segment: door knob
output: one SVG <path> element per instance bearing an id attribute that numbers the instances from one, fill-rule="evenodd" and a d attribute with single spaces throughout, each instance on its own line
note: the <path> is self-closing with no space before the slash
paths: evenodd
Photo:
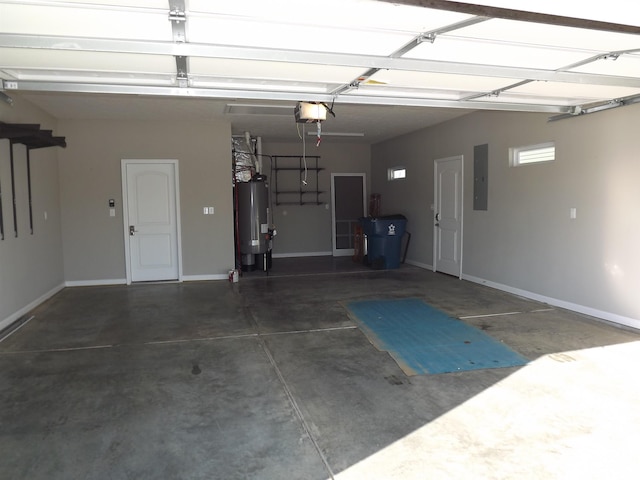
<path id="1" fill-rule="evenodd" d="M 439 222 L 441 218 L 440 213 L 436 213 L 435 218 L 436 221 Z"/>
<path id="2" fill-rule="evenodd" d="M 130 236 L 134 236 L 136 231 L 134 225 L 130 225 L 129 228 L 129 230 Z"/>

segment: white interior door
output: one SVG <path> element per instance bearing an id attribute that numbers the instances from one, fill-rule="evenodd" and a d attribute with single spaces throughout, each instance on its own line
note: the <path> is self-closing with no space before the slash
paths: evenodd
<path id="1" fill-rule="evenodd" d="M 332 221 L 332 248 L 333 256 L 349 256 L 354 254 L 354 239 L 355 227 L 359 224 L 358 219 L 366 215 L 366 177 L 364 173 L 333 173 L 331 177 Z"/>
<path id="2" fill-rule="evenodd" d="M 127 254 L 127 282 L 180 280 L 179 231 L 179 220 L 177 204 L 178 176 L 176 160 L 162 161 L 122 160 L 123 176 L 123 202 L 126 250 Z"/>
<path id="3" fill-rule="evenodd" d="M 434 270 L 460 277 L 462 273 L 462 247 L 463 215 L 463 156 L 434 160 L 434 177 L 435 181 L 434 192 Z"/>

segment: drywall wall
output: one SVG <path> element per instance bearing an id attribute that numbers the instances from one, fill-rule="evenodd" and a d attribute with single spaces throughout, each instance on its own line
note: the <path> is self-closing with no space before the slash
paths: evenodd
<path id="1" fill-rule="evenodd" d="M 60 158 L 60 174 L 65 280 L 71 284 L 123 281 L 126 277 L 122 208 L 121 159 L 178 159 L 179 166 L 183 272 L 185 279 L 203 279 L 220 277 L 234 267 L 233 232 L 233 219 L 230 126 L 227 122 L 117 121 L 96 120 L 92 121 L 60 121 L 60 128 L 66 133 L 68 146 Z M 110 217 L 108 202 L 112 198 L 116 200 L 116 217 Z M 214 206 L 215 215 L 203 215 L 204 206 Z"/>
<path id="2" fill-rule="evenodd" d="M 61 238 L 58 169 L 58 155 L 60 147 L 30 150 L 32 191 L 33 234 L 30 233 L 26 158 L 26 148 L 20 144 L 14 144 L 15 190 L 18 237 L 14 234 L 10 160 L 10 141 L 4 138 L 0 143 L 0 183 L 5 237 L 0 243 L 0 329 L 5 327 L 42 301 L 59 290 L 64 285 Z M 23 123 L 40 124 L 43 129 L 53 130 L 54 135 L 64 136 L 64 132 L 57 127 L 54 119 L 15 94 L 13 107 L 0 101 L 0 121 L 8 123 Z"/>
<path id="3" fill-rule="evenodd" d="M 640 139 L 635 132 L 640 106 L 632 106 L 548 124 L 547 115 L 499 112 L 479 112 L 376 145 L 372 149 L 372 185 L 382 196 L 383 210 L 406 213 L 413 236 L 407 259 L 422 266 L 433 265 L 433 163 L 434 159 L 463 154 L 465 172 L 463 277 L 479 281 L 622 323 L 640 327 L 640 297 L 636 294 L 640 280 L 640 217 L 637 212 L 640 196 L 637 182 L 640 177 Z M 487 143 L 489 150 L 489 194 L 487 211 L 473 211 L 473 147 Z M 509 167 L 508 147 L 531 145 L 549 141 L 556 142 L 556 162 L 517 167 Z M 398 165 L 407 167 L 408 179 L 399 181 L 387 182 L 387 168 Z M 576 208 L 577 218 L 570 219 L 570 208 Z"/>
<path id="4" fill-rule="evenodd" d="M 319 166 L 324 169 L 318 174 L 319 190 L 323 191 L 320 197 L 322 205 L 276 205 L 274 189 L 274 174 L 271 170 L 270 162 L 266 161 L 264 168 L 269 177 L 272 197 L 273 222 L 278 233 L 274 241 L 273 251 L 274 255 L 294 256 L 316 254 L 330 254 L 332 250 L 330 189 L 332 173 L 365 173 L 367 181 L 367 192 L 369 192 L 370 164 L 370 146 L 366 145 L 332 141 L 332 137 L 326 137 L 317 149 L 313 140 L 307 140 L 306 154 L 312 156 L 320 156 Z M 271 143 L 263 139 L 263 153 L 267 155 L 302 155 L 302 142 L 286 143 Z M 296 171 L 278 173 L 279 190 L 297 190 L 300 185 L 300 174 Z M 309 170 L 307 179 L 310 191 L 315 189 L 315 172 Z M 297 165 L 298 160 L 293 158 L 292 162 Z M 283 197 L 284 201 L 292 199 Z M 312 165 L 311 160 L 307 166 Z M 293 199 L 298 198 L 294 194 Z M 312 196 L 304 198 L 316 198 Z"/>

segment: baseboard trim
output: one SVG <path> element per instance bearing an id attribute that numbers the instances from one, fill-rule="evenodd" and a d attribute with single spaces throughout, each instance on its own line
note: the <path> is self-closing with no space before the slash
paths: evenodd
<path id="1" fill-rule="evenodd" d="M 433 266 L 419 262 L 418 262 L 411 260 L 406 260 L 405 263 L 411 265 L 428 270 L 433 271 Z"/>
<path id="2" fill-rule="evenodd" d="M 640 320 L 635 319 L 569 302 L 523 290 L 469 275 L 463 274 L 462 279 L 483 285 L 533 300 L 569 310 L 610 322 L 640 330 Z"/>
<path id="3" fill-rule="evenodd" d="M 328 251 L 324 252 L 304 252 L 284 253 L 272 254 L 272 258 L 287 258 L 304 257 L 327 256 L 332 256 L 334 252 Z"/>
<path id="4" fill-rule="evenodd" d="M 223 280 L 228 280 L 230 274 L 215 274 L 211 275 L 183 275 L 182 279 L 184 282 L 199 281 Z"/>
<path id="5" fill-rule="evenodd" d="M 8 327 L 27 313 L 41 304 L 65 288 L 65 284 L 62 283 L 50 290 L 33 301 L 13 314 L 6 318 L 0 321 L 0 331 L 1 331 Z"/>
<path id="6" fill-rule="evenodd" d="M 121 285 L 126 285 L 127 283 L 126 279 L 103 279 L 99 280 L 94 280 L 72 281 L 66 281 L 65 284 L 66 287 L 73 287 L 96 286 Z"/>

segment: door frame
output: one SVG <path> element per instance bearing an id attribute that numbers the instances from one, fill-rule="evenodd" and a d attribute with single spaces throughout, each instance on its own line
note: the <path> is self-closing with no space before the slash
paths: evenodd
<path id="1" fill-rule="evenodd" d="M 172 164 L 174 172 L 174 184 L 176 216 L 176 240 L 178 268 L 178 281 L 182 283 L 183 279 L 181 236 L 181 218 L 180 214 L 181 210 L 180 204 L 179 177 L 179 161 L 176 159 L 121 159 L 122 193 L 123 231 L 125 256 L 126 284 L 132 285 L 131 262 L 131 258 L 129 238 L 129 224 L 127 174 L 127 166 L 133 164 Z"/>
<path id="2" fill-rule="evenodd" d="M 433 272 L 437 272 L 437 249 L 438 245 L 437 240 L 438 231 L 435 225 L 436 221 L 435 216 L 439 209 L 438 201 L 439 195 L 438 168 L 438 164 L 451 161 L 456 159 L 460 164 L 461 177 L 460 194 L 460 253 L 458 278 L 462 280 L 464 243 L 463 244 L 464 216 L 464 155 L 456 155 L 450 157 L 442 158 L 434 160 L 434 189 L 433 218 Z"/>
<path id="3" fill-rule="evenodd" d="M 354 254 L 353 249 L 340 249 L 339 254 L 336 246 L 336 225 L 335 214 L 336 216 L 335 207 L 335 177 L 362 177 L 363 197 L 363 216 L 366 216 L 367 206 L 366 173 L 331 173 L 331 184 L 330 188 L 331 202 L 331 224 L 332 246 L 332 256 L 336 257 L 343 256 L 349 256 Z"/>

